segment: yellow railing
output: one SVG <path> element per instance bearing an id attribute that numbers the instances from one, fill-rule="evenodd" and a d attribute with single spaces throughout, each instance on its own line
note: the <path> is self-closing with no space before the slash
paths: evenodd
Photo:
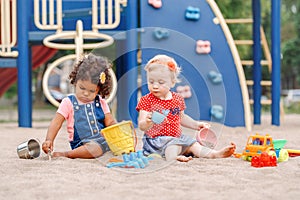
<path id="1" fill-rule="evenodd" d="M 270 52 L 265 34 L 263 27 L 260 28 L 261 40 L 261 44 L 265 60 L 261 60 L 261 65 L 266 66 L 268 66 L 268 70 L 270 74 L 272 70 L 272 61 Z M 253 19 L 249 19 L 227 19 L 225 20 L 227 24 L 251 24 L 253 23 Z M 253 40 L 235 40 L 235 44 L 238 45 L 253 45 Z M 272 83 L 270 80 L 262 80 L 261 83 L 262 86 L 269 87 L 273 84 Z M 252 60 L 241 60 L 242 65 L 249 65 L 249 66 L 254 64 L 254 61 Z M 271 100 L 265 101 L 267 100 L 263 100 L 262 99 L 261 104 L 265 105 L 269 105 L 271 104 Z M 248 86 L 252 86 L 253 84 L 253 80 L 248 80 L 246 81 Z M 253 104 L 253 100 L 250 99 L 250 104 Z"/>
<path id="2" fill-rule="evenodd" d="M 57 30 L 54 34 L 47 36 L 43 41 L 44 45 L 51 48 L 67 50 L 75 50 L 76 54 L 66 55 L 55 61 L 46 69 L 43 79 L 43 91 L 48 100 L 54 105 L 58 107 L 59 103 L 52 95 L 48 87 L 48 80 L 51 73 L 54 70 L 62 63 L 68 60 L 77 60 L 81 57 L 83 50 L 87 49 L 102 48 L 111 45 L 114 41 L 113 37 L 99 32 L 100 29 L 114 29 L 120 24 L 121 16 L 121 5 L 127 6 L 127 0 L 92 0 L 92 6 L 91 10 L 92 20 L 92 30 L 84 30 L 83 22 L 79 19 L 76 22 L 76 30 L 70 31 L 63 30 L 63 23 L 62 0 L 42 0 L 40 6 L 40 0 L 34 0 L 34 21 L 36 26 L 42 30 Z M 112 81 L 112 90 L 110 94 L 106 99 L 107 102 L 111 102 L 116 93 L 117 87 L 117 81 L 113 70 L 110 70 Z M 62 41 L 68 39 L 73 39 L 75 43 L 71 43 L 57 42 L 60 40 Z M 85 39 L 94 39 L 97 41 L 93 43 L 84 43 Z M 55 8 L 55 1 L 56 3 L 56 11 Z"/>
<path id="3" fill-rule="evenodd" d="M 272 61 L 270 52 L 268 44 L 263 27 L 260 28 L 261 38 L 261 43 L 264 55 L 266 60 L 262 60 L 261 63 L 263 65 L 267 65 L 268 67 L 269 72 L 271 73 L 272 67 Z M 244 19 L 227 19 L 225 20 L 227 24 L 252 24 L 254 19 L 248 18 Z M 253 40 L 235 40 L 235 44 L 238 45 L 253 45 Z M 253 65 L 253 61 L 251 60 L 243 60 L 241 61 L 243 65 Z"/>
<path id="4" fill-rule="evenodd" d="M 127 0 L 110 0 L 104 1 L 106 0 L 100 0 L 100 11 L 98 14 L 98 0 L 93 0 L 92 7 L 92 17 L 93 15 L 92 24 L 92 28 L 93 30 L 104 29 L 113 29 L 117 27 L 119 25 L 120 21 L 120 4 L 127 5 Z M 98 15 L 100 15 L 100 24 L 98 20 L 98 19 Z"/>
<path id="5" fill-rule="evenodd" d="M 265 60 L 261 60 L 261 65 L 263 66 L 267 66 L 268 68 L 269 73 L 271 74 L 272 70 L 272 60 L 270 50 L 263 27 L 260 27 L 261 40 L 261 44 Z M 254 19 L 248 18 L 244 19 L 227 19 L 225 20 L 227 24 L 252 24 Z M 238 45 L 253 45 L 253 40 L 235 40 L 235 44 Z M 272 85 L 272 81 L 270 80 L 263 80 L 260 82 L 262 86 L 267 87 L 271 87 Z M 272 100 L 270 99 L 262 99 L 261 102 L 262 105 L 270 105 L 272 104 Z M 252 65 L 254 64 L 253 60 L 241 60 L 242 65 Z M 282 102 L 280 105 L 280 109 L 281 115 L 284 115 L 284 110 Z M 252 86 L 254 84 L 252 80 L 247 80 L 246 82 L 248 86 Z M 254 103 L 253 99 L 249 99 L 250 104 Z"/>
<path id="6" fill-rule="evenodd" d="M 92 8 L 91 12 L 92 18 L 92 27 L 93 31 L 98 31 L 98 29 L 114 29 L 119 25 L 121 16 L 120 13 L 121 12 L 120 5 L 127 6 L 127 0 L 92 0 Z M 56 30 L 57 32 L 61 32 L 63 28 L 62 23 L 63 18 L 62 7 L 62 0 L 42 0 L 40 6 L 40 0 L 34 0 L 34 20 L 35 24 L 39 29 L 44 30 Z M 56 16 L 55 13 L 54 2 L 56 2 Z M 100 12 L 97 11 L 100 7 Z M 40 10 L 41 12 L 41 20 L 40 17 Z M 57 23 L 55 25 L 55 18 Z M 98 17 L 100 19 L 98 22 Z"/>
<path id="7" fill-rule="evenodd" d="M 17 28 L 16 17 L 17 19 L 16 10 L 16 0 L 1 0 L 0 5 L 0 11 L 1 25 L 0 30 L 1 28 L 0 36 L 1 34 L 0 52 L 0 56 L 5 57 L 15 57 L 19 56 L 17 51 L 12 51 L 12 46 L 13 48 L 16 44 L 17 38 Z"/>
<path id="8" fill-rule="evenodd" d="M 88 49 L 101 48 L 111 45 L 115 40 L 109 35 L 99 33 L 99 29 L 113 29 L 117 27 L 120 23 L 121 15 L 121 4 L 126 7 L 127 3 L 127 0 L 93 0 L 92 3 L 91 13 L 92 17 L 92 31 L 87 31 L 83 30 L 83 26 L 81 20 L 77 20 L 76 30 L 72 31 L 64 31 L 62 23 L 63 21 L 62 4 L 62 0 L 42 0 L 40 5 L 40 0 L 34 0 L 34 20 L 35 24 L 39 29 L 44 30 L 56 30 L 56 33 L 47 37 L 43 41 L 44 45 L 51 48 L 69 50 L 75 50 L 79 58 L 84 49 Z M 74 44 L 56 43 L 55 44 L 55 40 L 74 39 Z M 84 39 L 97 39 L 101 42 L 84 44 Z M 55 6 L 54 2 L 56 2 L 56 13 L 55 10 Z M 40 20 L 40 12 L 42 13 Z"/>
<path id="9" fill-rule="evenodd" d="M 40 0 L 34 0 L 34 22 L 37 27 L 38 28 L 42 30 L 56 30 L 57 32 L 61 32 L 63 27 L 62 24 L 62 0 L 56 0 L 56 15 L 55 15 L 54 0 L 42 0 L 41 3 L 41 11 L 40 8 Z M 56 24 L 53 22 L 55 22 L 55 18 L 56 16 Z M 40 17 L 40 12 L 41 14 L 41 20 Z M 49 10 L 49 13 L 46 11 Z"/>
<path id="10" fill-rule="evenodd" d="M 236 66 L 237 73 L 239 78 L 243 101 L 244 109 L 245 125 L 248 131 L 252 130 L 251 129 L 251 113 L 249 100 L 249 96 L 245 78 L 245 76 L 240 57 L 235 43 L 230 30 L 224 18 L 215 1 L 213 0 L 206 0 L 212 9 L 216 17 L 214 20 L 215 23 L 220 25 L 224 33 L 231 51 L 233 56 L 234 62 Z"/>

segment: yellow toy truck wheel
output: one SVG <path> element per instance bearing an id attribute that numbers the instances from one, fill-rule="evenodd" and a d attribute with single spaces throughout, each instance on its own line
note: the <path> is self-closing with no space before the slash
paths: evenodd
<path id="1" fill-rule="evenodd" d="M 268 152 L 268 155 L 277 157 L 276 154 L 276 152 L 272 150 Z"/>
<path id="2" fill-rule="evenodd" d="M 247 161 L 248 156 L 243 155 L 242 157 L 241 155 L 241 159 L 245 161 Z"/>
<path id="3" fill-rule="evenodd" d="M 289 155 L 287 150 L 285 149 L 281 149 L 279 153 L 278 163 L 279 162 L 283 162 L 288 161 Z"/>
<path id="4" fill-rule="evenodd" d="M 252 156 L 247 156 L 243 155 L 241 158 L 245 161 L 247 161 L 251 162 L 252 158 Z"/>

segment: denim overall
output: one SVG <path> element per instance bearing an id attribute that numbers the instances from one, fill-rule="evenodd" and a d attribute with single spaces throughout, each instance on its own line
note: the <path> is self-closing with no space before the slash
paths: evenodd
<path id="1" fill-rule="evenodd" d="M 86 143 L 93 141 L 99 144 L 102 149 L 103 153 L 104 153 L 110 150 L 104 138 L 101 133 L 101 129 L 105 128 L 104 124 L 104 120 L 105 116 L 100 103 L 99 96 L 97 95 L 93 103 L 84 104 L 79 106 L 77 99 L 74 95 L 68 96 L 72 103 L 74 111 L 74 136 L 73 141 L 70 142 L 71 148 L 74 149 Z"/>

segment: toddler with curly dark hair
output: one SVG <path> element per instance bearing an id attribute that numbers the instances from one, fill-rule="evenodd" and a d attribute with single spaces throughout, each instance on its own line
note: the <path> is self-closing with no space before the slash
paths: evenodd
<path id="1" fill-rule="evenodd" d="M 112 85 L 112 80 L 109 71 L 111 64 L 107 58 L 90 54 L 83 56 L 83 59 L 76 63 L 74 69 L 69 75 L 70 81 L 75 87 L 75 93 L 63 99 L 56 113 L 49 126 L 45 140 L 42 145 L 42 148 L 45 153 L 51 152 L 53 157 L 84 158 L 95 158 L 102 155 L 109 150 L 108 145 L 101 133 L 101 130 L 106 127 L 117 123 L 111 113 L 108 105 L 104 98 L 110 93 Z M 65 120 L 67 121 L 67 129 L 71 150 L 63 152 L 53 152 L 54 141 Z"/>

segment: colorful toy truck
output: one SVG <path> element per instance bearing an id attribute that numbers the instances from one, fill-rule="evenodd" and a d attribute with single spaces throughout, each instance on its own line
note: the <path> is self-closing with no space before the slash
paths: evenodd
<path id="1" fill-rule="evenodd" d="M 260 156 L 263 152 L 265 152 L 272 156 L 276 156 L 277 160 L 277 162 L 287 161 L 289 157 L 288 151 L 286 149 L 282 149 L 284 145 L 288 142 L 284 139 L 273 140 L 273 139 L 268 133 L 264 136 L 259 134 L 255 134 L 250 136 L 249 137 L 245 148 L 241 154 L 235 154 L 236 157 L 241 158 L 248 161 L 251 161 L 252 157 L 256 156 Z"/>

